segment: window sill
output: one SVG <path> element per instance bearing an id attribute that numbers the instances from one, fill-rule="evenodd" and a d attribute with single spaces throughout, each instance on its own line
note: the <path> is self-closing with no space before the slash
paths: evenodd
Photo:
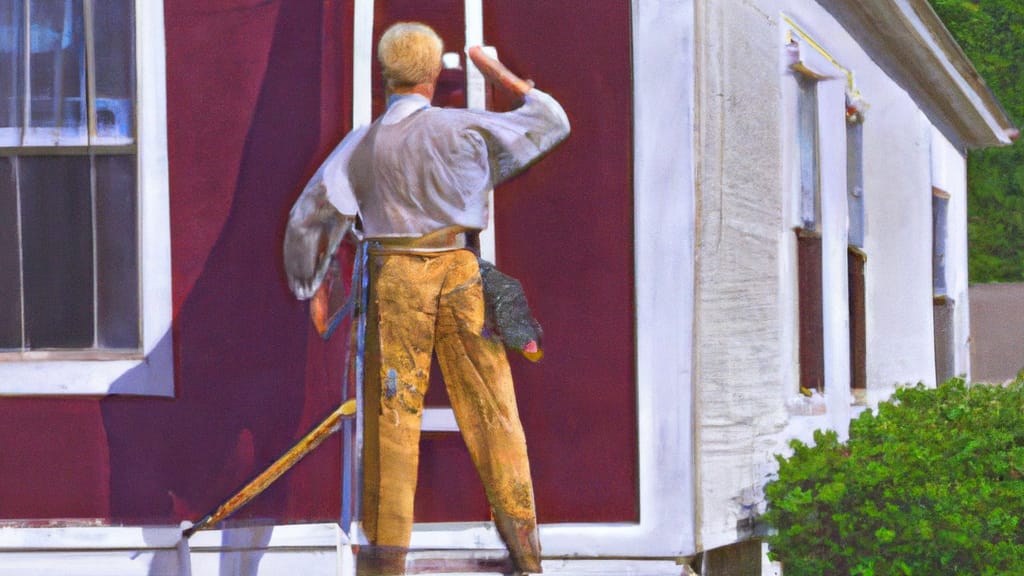
<path id="1" fill-rule="evenodd" d="M 868 406 L 868 394 L 866 388 L 855 388 L 851 390 L 852 397 L 852 401 L 851 406 Z"/>
<path id="2" fill-rule="evenodd" d="M 59 361 L 106 361 L 129 360 L 140 360 L 144 358 L 142 352 L 130 350 L 125 351 L 105 350 L 37 350 L 18 352 L 0 352 L 0 365 L 13 362 L 21 362 L 44 361 L 50 362 Z"/>
<path id="3" fill-rule="evenodd" d="M 792 397 L 787 400 L 786 405 L 787 411 L 790 416 L 819 416 L 827 413 L 827 407 L 824 396 L 815 390 L 808 396 L 801 394 Z"/>
<path id="4" fill-rule="evenodd" d="M 0 361 L 0 396 L 103 396 L 117 394 L 164 397 L 174 397 L 173 352 L 170 338 L 164 338 L 144 357 L 123 356 L 118 359 L 82 358 L 43 359 L 37 358 L 15 361 Z"/>

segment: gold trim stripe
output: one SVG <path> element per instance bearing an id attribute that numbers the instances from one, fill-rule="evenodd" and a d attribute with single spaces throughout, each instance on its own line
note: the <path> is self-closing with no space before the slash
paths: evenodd
<path id="1" fill-rule="evenodd" d="M 861 95 L 855 84 L 854 75 L 852 71 L 841 64 L 834 56 L 812 37 L 791 18 L 783 13 L 782 18 L 789 28 L 787 31 L 787 42 L 796 41 L 797 39 L 793 37 L 794 33 L 803 41 L 824 57 L 827 61 L 840 70 L 845 74 L 847 81 L 847 86 L 852 96 L 859 98 Z"/>

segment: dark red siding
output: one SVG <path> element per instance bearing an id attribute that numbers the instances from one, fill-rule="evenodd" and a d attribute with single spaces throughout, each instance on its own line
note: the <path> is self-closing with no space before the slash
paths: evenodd
<path id="1" fill-rule="evenodd" d="M 99 408 L 94 401 L 25 398 L 21 399 L 4 399 L 0 405 L 0 519 L 29 519 L 106 518 L 109 510 L 109 472 L 107 448 Z"/>
<path id="2" fill-rule="evenodd" d="M 287 212 L 306 179 L 349 127 L 352 11 L 351 1 L 165 0 L 176 398 L 0 399 L 0 519 L 103 518 L 115 523 L 163 523 L 200 517 L 274 459 L 339 403 L 346 338 L 323 343 L 312 331 L 305 306 L 288 293 L 280 263 L 280 245 Z M 537 366 L 513 360 L 520 404 L 527 431 L 541 522 L 637 520 L 636 438 L 629 4 L 616 0 L 598 0 L 581 11 L 571 3 L 518 0 L 485 3 L 486 37 L 508 64 L 562 101 L 573 124 L 573 137 L 550 157 L 499 190 L 497 198 L 499 265 L 522 280 L 545 330 L 546 359 Z M 339 513 L 340 443 L 333 438 L 248 507 L 242 517 L 270 517 L 288 522 L 337 520 Z M 425 437 L 417 517 L 421 520 L 486 519 L 488 510 L 460 439 L 444 435 Z M 437 26 L 455 51 L 463 41 L 461 2 L 430 3 L 392 1 L 393 13 L 378 7 L 378 29 L 389 24 L 384 17 L 421 19 Z"/>
<path id="3" fill-rule="evenodd" d="M 485 3 L 485 40 L 496 47 L 507 67 L 529 78 L 562 102 L 572 124 L 572 136 L 550 156 L 498 191 L 496 198 L 498 265 L 521 279 L 545 331 L 545 358 L 539 366 L 517 361 L 513 366 L 535 480 L 541 522 L 637 521 L 638 517 L 634 310 L 631 55 L 629 3 L 616 0 L 590 1 L 583 10 L 578 3 L 536 0 Z"/>
<path id="4" fill-rule="evenodd" d="M 340 0 L 289 0 L 285 2 L 252 2 L 248 0 L 169 1 L 165 2 L 176 388 L 176 398 L 8 399 L 0 401 L 0 431 L 5 439 L 0 454 L 0 518 L 106 518 L 114 522 L 164 522 L 198 518 L 271 461 L 340 402 L 343 338 L 324 345 L 311 331 L 305 304 L 294 301 L 286 288 L 280 263 L 280 244 L 288 209 L 306 179 L 348 128 L 351 59 L 351 5 Z M 337 519 L 340 480 L 339 443 L 335 440 L 321 448 L 251 506 L 244 515 L 309 521 Z"/>

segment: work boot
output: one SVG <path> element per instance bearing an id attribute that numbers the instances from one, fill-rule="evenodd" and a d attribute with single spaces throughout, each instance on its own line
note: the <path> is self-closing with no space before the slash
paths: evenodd
<path id="1" fill-rule="evenodd" d="M 399 547 L 378 546 L 368 545 L 359 547 L 356 556 L 356 570 L 357 576 L 403 576 L 405 573 L 407 549 Z"/>
<path id="2" fill-rule="evenodd" d="M 494 511 L 494 521 L 499 532 L 508 549 L 512 560 L 516 567 L 521 573 L 532 574 L 539 574 L 543 572 L 541 564 L 541 551 L 536 520 L 518 520 Z"/>

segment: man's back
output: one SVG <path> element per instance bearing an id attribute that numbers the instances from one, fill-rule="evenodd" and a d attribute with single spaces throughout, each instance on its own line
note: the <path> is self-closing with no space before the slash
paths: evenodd
<path id="1" fill-rule="evenodd" d="M 371 127 L 353 154 L 350 166 L 352 185 L 358 202 L 365 231 L 368 237 L 418 236 L 446 227 L 455 226 L 481 230 L 487 224 L 487 192 L 491 185 L 491 175 L 486 144 L 480 132 L 473 130 L 464 111 L 433 108 L 420 108 L 396 120 L 392 113 L 395 106 Z"/>
<path id="2" fill-rule="evenodd" d="M 358 203 L 365 233 L 369 237 L 418 236 L 452 226 L 478 230 L 486 227 L 488 214 L 487 193 L 492 187 L 521 170 L 563 139 L 569 132 L 568 122 L 560 106 L 549 96 L 535 89 L 522 107 L 509 113 L 432 108 L 423 96 L 411 95 L 394 98 L 386 113 L 372 125 L 356 146 L 348 165 L 349 181 Z"/>

